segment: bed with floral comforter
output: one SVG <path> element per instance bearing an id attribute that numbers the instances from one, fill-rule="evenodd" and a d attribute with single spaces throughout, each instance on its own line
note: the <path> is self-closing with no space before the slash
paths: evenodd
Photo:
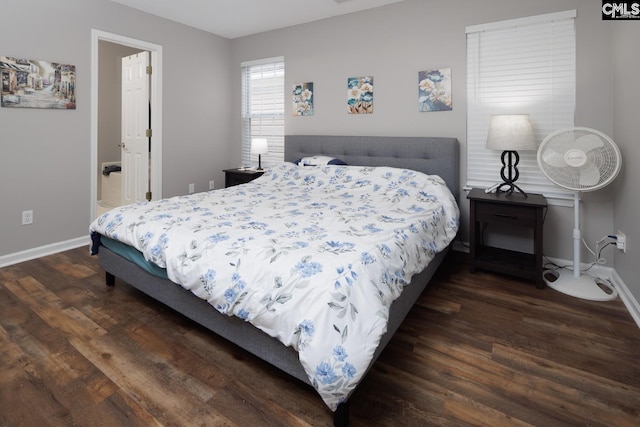
<path id="1" fill-rule="evenodd" d="M 125 206 L 106 213 L 91 224 L 90 231 L 135 247 L 148 260 L 165 269 L 169 279 L 207 301 L 221 313 L 241 318 L 296 350 L 310 382 L 332 410 L 346 400 L 368 368 L 381 337 L 386 331 L 390 305 L 410 282 L 413 275 L 423 270 L 436 253 L 448 246 L 457 233 L 459 212 L 456 201 L 441 178 L 406 169 L 348 166 L 301 167 L 292 163 L 284 163 L 270 169 L 261 177 L 247 184 L 208 192 Z"/>

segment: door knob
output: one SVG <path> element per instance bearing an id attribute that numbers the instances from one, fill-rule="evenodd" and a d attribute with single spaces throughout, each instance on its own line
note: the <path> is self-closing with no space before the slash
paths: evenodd
<path id="1" fill-rule="evenodd" d="M 126 147 L 124 142 L 120 144 L 117 145 L 123 149 L 127 148 Z"/>

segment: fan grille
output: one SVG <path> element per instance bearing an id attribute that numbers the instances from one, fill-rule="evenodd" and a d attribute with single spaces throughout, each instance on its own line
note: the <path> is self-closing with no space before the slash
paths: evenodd
<path id="1" fill-rule="evenodd" d="M 538 163 L 540 168 L 547 177 L 557 185 L 576 191 L 593 191 L 608 185 L 617 175 L 620 169 L 621 158 L 619 150 L 613 141 L 603 133 L 589 128 L 575 128 L 556 131 L 545 138 L 538 149 Z M 549 155 L 557 159 L 565 156 L 570 150 L 574 150 L 587 156 L 584 163 L 579 166 L 572 166 L 563 161 L 564 165 L 550 164 L 544 160 Z M 595 144 L 580 144 L 579 137 L 588 136 L 591 142 L 599 141 Z M 599 173 L 599 177 L 591 180 L 585 178 L 585 176 L 592 176 Z"/>

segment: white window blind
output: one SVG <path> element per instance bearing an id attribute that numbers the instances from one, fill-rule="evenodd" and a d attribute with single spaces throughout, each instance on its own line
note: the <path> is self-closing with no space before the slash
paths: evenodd
<path id="1" fill-rule="evenodd" d="M 497 114 L 529 114 L 538 145 L 548 134 L 557 129 L 574 126 L 575 98 L 575 36 L 574 19 L 577 13 L 573 10 L 563 12 L 467 27 L 467 186 L 485 188 L 502 181 L 500 177 L 500 152 L 486 149 L 485 145 L 491 116 Z M 566 198 L 566 191 L 548 181 L 537 166 L 536 151 L 521 151 L 518 168 L 520 175 L 517 184 L 527 192 L 541 193 L 551 197 Z"/>
<path id="2" fill-rule="evenodd" d="M 244 166 L 257 166 L 258 160 L 257 154 L 251 154 L 251 139 L 256 138 L 267 138 L 269 153 L 262 155 L 262 164 L 266 165 L 283 161 L 284 157 L 284 77 L 285 69 L 284 58 L 278 57 L 264 60 L 242 63 L 242 162 Z"/>

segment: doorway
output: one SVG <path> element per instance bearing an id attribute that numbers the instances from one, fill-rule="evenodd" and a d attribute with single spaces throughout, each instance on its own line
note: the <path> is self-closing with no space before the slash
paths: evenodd
<path id="1" fill-rule="evenodd" d="M 100 71 L 100 52 L 106 50 L 105 46 L 119 46 L 123 52 L 129 49 L 133 51 L 146 51 L 150 53 L 150 62 L 152 69 L 150 85 L 150 116 L 153 132 L 151 152 L 149 162 L 150 167 L 149 182 L 144 184 L 150 186 L 152 201 L 162 198 L 162 91 L 162 46 L 126 37 L 97 30 L 92 30 L 91 71 L 91 181 L 91 195 L 90 220 L 95 219 L 98 213 L 99 181 L 102 177 L 100 161 L 101 154 L 101 141 L 99 129 L 102 118 L 99 112 L 100 108 L 100 84 L 111 76 L 105 73 L 101 76 Z M 120 144 L 118 135 L 117 140 L 110 140 L 105 143 L 110 146 Z M 112 90 L 120 92 L 121 86 L 114 84 Z M 119 125 L 117 129 L 110 130 L 119 135 L 121 130 Z"/>

